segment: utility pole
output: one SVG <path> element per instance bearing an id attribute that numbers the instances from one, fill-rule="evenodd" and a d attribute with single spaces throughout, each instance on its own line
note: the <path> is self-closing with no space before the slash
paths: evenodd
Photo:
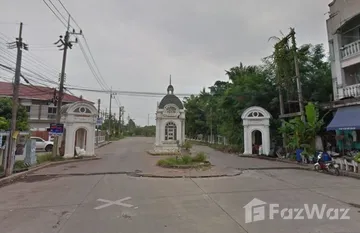
<path id="1" fill-rule="evenodd" d="M 210 109 L 210 123 L 211 137 L 211 142 L 210 142 L 212 145 L 213 141 L 213 122 L 212 115 L 213 117 L 212 110 L 212 106 Z"/>
<path id="2" fill-rule="evenodd" d="M 22 34 L 23 22 L 20 23 L 19 36 L 15 42 L 9 44 L 9 49 L 17 48 L 17 59 L 16 64 L 15 77 L 13 89 L 12 108 L 11 130 L 9 136 L 9 148 L 7 151 L 7 164 L 6 162 L 5 176 L 8 176 L 12 174 L 14 158 L 13 154 L 16 148 L 16 142 L 17 138 L 15 134 L 16 128 L 16 124 L 17 114 L 19 102 L 19 91 L 20 81 L 21 69 L 22 53 L 22 49 L 28 50 L 28 45 L 22 42 Z"/>
<path id="3" fill-rule="evenodd" d="M 99 125 L 96 125 L 97 130 L 96 137 L 96 144 L 98 147 L 99 139 Z M 97 122 L 100 118 L 100 107 L 101 101 L 102 100 L 98 99 L 98 115 L 97 119 L 98 117 Z"/>
<path id="4" fill-rule="evenodd" d="M 305 118 L 303 102 L 302 85 L 301 86 L 300 74 L 297 56 L 297 50 L 295 36 L 295 29 L 293 28 L 291 28 L 290 36 L 292 41 L 292 47 L 294 59 L 295 67 L 296 78 L 297 88 L 298 97 L 300 112 L 302 121 L 305 122 Z"/>
<path id="5" fill-rule="evenodd" d="M 149 127 L 149 120 L 150 114 L 148 112 L 148 120 L 147 124 Z"/>
<path id="6" fill-rule="evenodd" d="M 123 106 L 120 106 L 119 109 L 119 126 L 118 124 L 119 135 L 121 135 L 121 125 L 122 111 Z"/>
<path id="7" fill-rule="evenodd" d="M 114 99 L 116 94 L 117 93 L 113 93 L 111 88 L 110 90 L 110 97 L 109 112 L 109 138 L 112 134 L 112 121 L 111 123 L 112 117 L 113 117 L 111 113 L 112 103 L 112 99 Z"/>
<path id="8" fill-rule="evenodd" d="M 70 36 L 71 34 L 76 35 L 81 35 L 82 31 L 79 32 L 81 33 L 76 33 L 75 30 L 73 32 L 69 32 L 70 26 L 70 21 L 71 17 L 69 14 L 68 20 L 67 31 L 66 29 L 64 40 L 62 40 L 62 36 L 60 36 L 60 38 L 55 44 L 61 44 L 56 47 L 62 48 L 59 50 L 63 50 L 62 66 L 61 70 L 60 79 L 59 93 L 57 101 L 56 120 L 55 124 L 59 124 L 61 119 L 61 113 L 62 101 L 64 92 L 65 72 L 66 65 L 67 53 L 68 48 L 72 49 L 72 45 L 73 43 L 77 43 L 77 37 L 75 41 L 70 41 Z M 58 147 L 59 143 L 59 136 L 55 136 L 54 140 L 54 144 L 52 154 L 54 158 L 57 154 Z"/>

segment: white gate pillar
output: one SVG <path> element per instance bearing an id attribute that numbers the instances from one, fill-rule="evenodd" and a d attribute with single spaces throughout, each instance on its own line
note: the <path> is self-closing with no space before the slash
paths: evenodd
<path id="1" fill-rule="evenodd" d="M 244 131 L 244 154 L 252 154 L 252 147 L 253 141 L 252 136 L 252 132 L 257 130 L 261 132 L 262 138 L 262 150 L 264 155 L 269 155 L 270 151 L 270 128 L 269 130 L 271 114 L 263 108 L 258 106 L 254 106 L 249 108 L 244 111 L 241 117 L 243 121 Z"/>

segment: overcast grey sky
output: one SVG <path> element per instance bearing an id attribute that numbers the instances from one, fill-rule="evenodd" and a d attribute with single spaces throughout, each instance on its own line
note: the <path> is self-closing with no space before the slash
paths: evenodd
<path id="1" fill-rule="evenodd" d="M 299 44 L 308 43 L 326 43 L 326 21 L 329 0 L 177 0 L 61 0 L 81 27 L 86 37 L 99 68 L 107 84 L 116 90 L 129 91 L 166 92 L 170 73 L 176 93 L 197 93 L 204 87 L 211 86 L 217 79 L 227 80 L 223 71 L 242 62 L 247 65 L 259 64 L 262 58 L 271 54 L 273 45 L 267 39 L 272 36 L 281 36 L 280 31 L 287 34 L 289 27 L 295 27 Z M 65 28 L 41 0 L 0 0 L 0 32 L 14 39 L 18 34 L 18 22 L 24 22 L 23 38 L 30 46 L 30 52 L 54 69 L 60 72 L 62 53 L 51 46 L 58 39 L 60 34 L 64 34 Z M 67 72 L 67 84 L 101 89 L 89 69 L 78 45 L 68 52 Z M 137 124 L 145 125 L 150 112 L 150 124 L 154 124 L 156 104 L 161 98 L 119 96 L 118 97 L 126 112 L 125 117 L 129 114 Z M 104 94 L 73 91 L 75 93 L 95 102 L 100 97 L 104 109 L 109 107 L 109 96 Z M 119 112 L 117 104 L 113 100 L 113 111 Z M 57 0 L 50 0 L 55 4 L 62 10 Z"/>

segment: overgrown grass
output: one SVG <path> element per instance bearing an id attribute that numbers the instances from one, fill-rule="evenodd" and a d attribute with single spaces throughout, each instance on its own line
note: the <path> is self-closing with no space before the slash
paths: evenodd
<path id="1" fill-rule="evenodd" d="M 184 165 L 199 165 L 203 163 L 205 164 L 209 164 L 207 160 L 207 157 L 204 152 L 200 152 L 195 156 L 193 157 L 189 155 L 179 156 L 171 157 L 164 159 L 159 160 L 157 163 L 158 166 L 165 167 L 174 167 Z"/>
<path id="2" fill-rule="evenodd" d="M 182 148 L 183 148 L 188 151 L 192 148 L 192 143 L 188 140 L 186 140 L 182 146 Z"/>
<path id="3" fill-rule="evenodd" d="M 125 138 L 125 136 L 123 135 L 115 135 L 110 137 L 110 141 L 117 141 Z"/>
<path id="4" fill-rule="evenodd" d="M 46 154 L 37 155 L 37 163 L 40 164 L 47 162 L 60 161 L 66 160 L 61 156 L 57 156 L 53 157 L 51 153 L 48 153 Z"/>

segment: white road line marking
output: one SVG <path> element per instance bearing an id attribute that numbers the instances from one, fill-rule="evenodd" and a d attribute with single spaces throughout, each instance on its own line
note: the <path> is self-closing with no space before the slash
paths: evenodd
<path id="1" fill-rule="evenodd" d="M 112 201 L 103 199 L 97 199 L 97 201 L 104 202 L 107 204 L 104 204 L 94 208 L 94 209 L 98 210 L 104 208 L 114 205 L 122 206 L 130 208 L 134 206 L 133 205 L 124 203 L 121 203 L 124 201 L 132 199 L 130 198 L 132 197 L 127 197 L 116 201 Z"/>

